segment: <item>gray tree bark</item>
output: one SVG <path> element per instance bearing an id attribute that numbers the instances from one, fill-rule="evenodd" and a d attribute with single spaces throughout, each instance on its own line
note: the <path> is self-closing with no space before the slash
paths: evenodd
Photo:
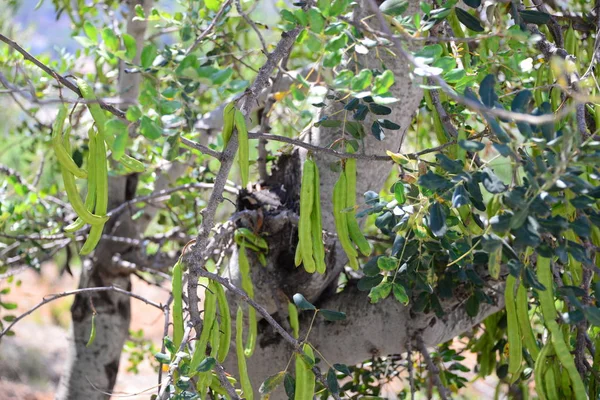
<path id="1" fill-rule="evenodd" d="M 130 297 L 109 291 L 95 294 L 76 294 L 71 310 L 72 320 L 69 356 L 57 392 L 56 398 L 62 400 L 76 400 L 83 399 L 92 400 L 109 399 L 116 381 L 123 346 L 129 335 L 129 327 L 131 314 Z M 84 260 L 79 283 L 79 288 L 114 286 L 131 291 L 130 271 L 120 269 L 112 262 L 113 256 L 119 252 L 125 260 L 133 250 L 129 245 L 120 243 L 101 241 L 91 259 Z M 131 214 L 128 209 L 116 219 L 111 219 L 105 227 L 104 232 L 123 237 L 138 237 L 144 230 L 157 210 L 150 208 L 141 220 L 131 221 Z M 135 193 L 137 178 L 134 174 L 129 176 L 109 177 L 109 210 L 132 198 Z M 152 6 L 152 0 L 130 0 L 126 29 L 136 39 L 137 47 L 136 61 L 138 61 L 143 47 L 147 23 L 143 21 L 133 21 L 135 5 L 141 4 L 148 13 Z M 138 95 L 140 80 L 139 74 L 126 74 L 121 67 L 119 78 L 119 93 L 123 100 L 135 101 Z M 89 338 L 93 311 L 97 313 L 95 319 L 97 335 L 93 344 L 88 348 L 86 344 Z M 157 189 L 167 187 L 168 179 L 162 178 L 157 183 Z"/>

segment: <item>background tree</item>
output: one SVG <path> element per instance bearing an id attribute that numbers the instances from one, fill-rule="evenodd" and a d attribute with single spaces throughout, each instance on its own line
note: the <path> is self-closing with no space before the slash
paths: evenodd
<path id="1" fill-rule="evenodd" d="M 274 398 L 379 396 L 381 387 L 371 380 L 408 371 L 404 397 L 422 390 L 447 398 L 465 385 L 463 351 L 478 354 L 477 376 L 498 375 L 498 389 L 525 398 L 532 378 L 540 398 L 598 397 L 596 278 L 600 232 L 598 170 L 596 53 L 597 7 L 586 2 L 376 1 L 308 1 L 269 8 L 232 0 L 181 1 L 173 7 L 145 1 L 75 4 L 53 0 L 57 15 L 67 14 L 79 48 L 74 56 L 64 51 L 52 58 L 28 52 L 8 25 L 3 26 L 0 78 L 5 94 L 22 109 L 23 121 L 5 132 L 10 154 L 20 154 L 18 161 L 0 168 L 5 177 L 0 214 L 3 228 L 2 275 L 11 277 L 22 264 L 36 267 L 52 257 L 76 263 L 84 241 L 81 270 L 79 289 L 59 296 L 73 295 L 71 359 L 59 387 L 58 398 L 106 398 L 115 384 L 121 351 L 129 333 L 131 298 L 150 302 L 131 292 L 131 273 L 159 283 L 171 281 L 172 294 L 164 304 L 149 303 L 165 311 L 165 340 L 156 359 L 169 367 L 166 376 L 159 372 L 158 398 L 192 398 L 195 394 L 241 398 L 276 390 Z M 88 214 L 78 208 L 68 182 L 70 172 L 87 179 L 88 209 L 109 221 L 72 232 L 65 226 Z M 3 318 L 0 339 L 23 317 L 11 314 L 12 303 L 1 302 Z M 58 104 L 66 104 L 64 133 L 55 109 Z M 44 163 L 33 162 L 39 149 L 45 150 Z M 106 144 L 110 158 L 98 150 Z M 98 245 L 89 244 L 101 233 Z"/>

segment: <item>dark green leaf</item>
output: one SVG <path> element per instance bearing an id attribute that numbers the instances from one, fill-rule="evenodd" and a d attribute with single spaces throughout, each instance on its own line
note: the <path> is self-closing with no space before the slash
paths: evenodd
<path id="1" fill-rule="evenodd" d="M 295 395 L 295 385 L 294 380 L 290 374 L 286 372 L 284 380 L 284 386 L 286 394 L 288 397 L 288 399 L 294 399 Z"/>
<path id="2" fill-rule="evenodd" d="M 484 30 L 479 20 L 475 17 L 470 14 L 466 11 L 458 7 L 454 8 L 456 15 L 460 22 L 468 28 L 476 32 L 483 32 Z"/>
<path id="3" fill-rule="evenodd" d="M 342 321 L 346 319 L 346 314 L 342 312 L 324 309 L 320 309 L 319 312 L 326 320 L 331 321 Z"/>
<path id="4" fill-rule="evenodd" d="M 271 392 L 283 382 L 286 376 L 286 371 L 281 371 L 276 374 L 269 377 L 262 383 L 259 389 L 259 392 L 262 396 Z"/>
<path id="5" fill-rule="evenodd" d="M 460 140 L 458 143 L 460 147 L 461 147 L 466 150 L 471 152 L 475 152 L 483 150 L 485 148 L 485 144 L 479 142 L 468 140 Z"/>
<path id="6" fill-rule="evenodd" d="M 370 111 L 374 114 L 379 115 L 389 115 L 391 112 L 391 108 L 378 104 L 374 103 L 370 103 L 369 106 Z"/>
<path id="7" fill-rule="evenodd" d="M 335 368 L 335 369 L 343 374 L 348 376 L 351 375 L 351 372 L 348 367 L 344 364 L 340 364 L 336 363 L 337 364 L 333 364 L 333 368 Z"/>
<path id="8" fill-rule="evenodd" d="M 587 306 L 584 308 L 584 312 L 585 316 L 591 324 L 598 326 L 600 326 L 600 311 L 597 307 L 591 306 Z"/>
<path id="9" fill-rule="evenodd" d="M 461 184 L 456 187 L 453 194 L 452 199 L 452 207 L 457 208 L 458 208 L 465 205 L 469 205 L 470 203 L 469 197 L 464 185 Z"/>
<path id="10" fill-rule="evenodd" d="M 336 371 L 332 368 L 331 367 L 328 371 L 327 376 L 327 380 L 326 378 L 328 388 L 331 393 L 338 394 L 340 390 L 337 378 L 335 372 Z"/>
<path id="11" fill-rule="evenodd" d="M 399 130 L 401 127 L 401 126 L 393 122 L 386 119 L 379 119 L 378 121 L 381 126 L 385 129 L 395 130 Z"/>
<path id="12" fill-rule="evenodd" d="M 493 108 L 495 103 L 499 99 L 495 92 L 495 75 L 489 74 L 480 82 L 479 94 L 482 102 L 489 108 Z"/>
<path id="13" fill-rule="evenodd" d="M 215 358 L 211 357 L 207 357 L 201 362 L 197 368 L 198 373 L 199 372 L 207 372 L 209 371 L 215 366 L 216 362 Z"/>
<path id="14" fill-rule="evenodd" d="M 429 170 L 427 173 L 419 177 L 418 184 L 423 187 L 430 190 L 440 190 L 440 191 L 449 189 L 453 186 L 451 182 L 447 179 L 440 175 L 434 173 Z"/>
<path id="15" fill-rule="evenodd" d="M 480 6 L 481 4 L 481 0 L 464 0 L 464 3 L 470 7 L 472 8 L 476 8 Z"/>
<path id="16" fill-rule="evenodd" d="M 432 232 L 436 237 L 440 238 L 444 236 L 447 230 L 446 220 L 446 216 L 441 204 L 439 202 L 435 202 L 429 209 L 429 227 Z"/>
<path id="17" fill-rule="evenodd" d="M 299 309 L 302 310 L 316 310 L 316 307 L 305 299 L 303 295 L 299 293 L 296 293 L 293 297 L 294 302 Z"/>
<path id="18" fill-rule="evenodd" d="M 537 24 L 538 25 L 547 24 L 550 20 L 551 16 L 550 14 L 534 10 L 523 10 L 519 12 L 520 16 L 525 23 Z"/>
<path id="19" fill-rule="evenodd" d="M 385 135 L 381 126 L 377 121 L 374 121 L 371 127 L 371 132 L 372 134 L 377 140 L 382 141 L 385 137 Z"/>
<path id="20" fill-rule="evenodd" d="M 363 104 L 360 104 L 357 109 L 353 115 L 353 118 L 358 121 L 362 121 L 365 120 L 367 113 L 368 115 L 369 110 L 367 106 Z"/>
<path id="21" fill-rule="evenodd" d="M 358 98 L 354 98 L 348 102 L 344 107 L 345 110 L 351 111 L 357 109 L 360 103 L 360 101 Z M 324 103 L 323 105 L 325 105 Z"/>
<path id="22" fill-rule="evenodd" d="M 466 308 L 467 314 L 471 317 L 476 317 L 479 311 L 480 301 L 477 296 L 473 295 L 471 295 L 467 301 L 466 304 Z"/>
<path id="23" fill-rule="evenodd" d="M 463 165 L 461 161 L 451 159 L 442 153 L 436 154 L 436 159 L 440 165 L 441 168 L 450 173 L 456 174 L 463 171 Z"/>
<path id="24" fill-rule="evenodd" d="M 494 173 L 491 169 L 487 167 L 483 169 L 483 178 L 482 183 L 486 190 L 491 193 L 494 194 L 502 193 L 506 191 L 507 187 Z"/>

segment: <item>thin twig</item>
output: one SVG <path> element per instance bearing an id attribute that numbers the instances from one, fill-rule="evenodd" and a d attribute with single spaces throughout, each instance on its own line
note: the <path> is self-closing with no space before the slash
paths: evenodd
<path id="1" fill-rule="evenodd" d="M 426 363 L 432 379 L 438 390 L 441 399 L 446 400 L 451 398 L 446 387 L 443 384 L 439 375 L 440 371 L 436 364 L 433 361 L 421 336 L 420 335 L 416 335 L 417 346 L 424 358 Z"/>
<path id="2" fill-rule="evenodd" d="M 265 55 L 268 54 L 268 50 L 264 39 L 261 33 L 256 25 L 247 14 L 243 11 L 240 0 L 235 0 L 235 4 L 237 12 L 238 12 L 251 27 L 254 30 L 258 37 L 261 43 L 263 51 Z"/>
<path id="3" fill-rule="evenodd" d="M 80 90 L 76 85 L 43 63 L 24 49 L 17 43 L 4 35 L 0 34 L 0 41 L 4 42 L 17 51 L 22 54 L 25 59 L 31 62 L 55 79 L 60 83 L 72 91 L 80 97 L 82 97 Z M 116 116 L 122 119 L 126 119 L 125 112 L 103 102 L 99 102 L 102 108 Z"/>
<path id="4" fill-rule="evenodd" d="M 220 160 L 222 156 L 220 152 L 213 150 L 208 147 L 201 144 L 193 141 L 184 137 L 180 137 L 182 144 L 195 149 L 198 150 L 204 154 L 209 155 L 213 157 L 218 160 Z"/>
<path id="5" fill-rule="evenodd" d="M 186 55 L 188 55 L 196 49 L 204 38 L 209 34 L 216 25 L 220 18 L 223 14 L 226 8 L 230 6 L 231 0 L 225 0 L 222 5 L 220 9 L 207 27 L 196 39 L 190 48 L 187 50 Z"/>
<path id="6" fill-rule="evenodd" d="M 163 307 L 162 305 L 149 300 L 144 297 L 114 286 L 110 286 L 106 287 L 95 287 L 78 289 L 50 295 L 46 297 L 39 303 L 32 308 L 15 318 L 0 334 L 1 339 L 15 324 L 41 307 L 51 302 L 60 298 L 82 293 L 99 292 L 105 292 L 110 291 L 119 293 L 139 300 L 162 311 Z"/>
<path id="7" fill-rule="evenodd" d="M 32 185 L 25 180 L 19 172 L 7 166 L 0 164 L 0 173 L 10 176 L 14 177 L 17 182 L 27 187 L 28 190 L 34 193 L 38 193 L 38 190 Z M 62 207 L 66 208 L 70 208 L 70 205 L 55 197 L 51 195 L 47 195 L 43 196 L 39 196 L 41 203 L 45 205 L 46 208 L 48 208 L 48 204 L 44 201 L 44 197 L 45 198 L 54 203 Z"/>

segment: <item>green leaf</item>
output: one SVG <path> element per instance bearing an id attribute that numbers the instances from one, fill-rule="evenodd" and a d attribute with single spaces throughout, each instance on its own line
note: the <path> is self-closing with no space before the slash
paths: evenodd
<path id="1" fill-rule="evenodd" d="M 331 39 L 326 43 L 325 50 L 333 52 L 340 50 L 341 50 L 346 46 L 348 37 L 345 33 L 343 33 Z"/>
<path id="2" fill-rule="evenodd" d="M 333 364 L 333 368 L 345 375 L 347 376 L 351 375 L 351 372 L 347 365 L 343 364 L 335 363 L 337 364 Z"/>
<path id="3" fill-rule="evenodd" d="M 307 12 L 308 14 L 308 18 L 310 29 L 313 32 L 318 34 L 322 32 L 325 24 L 325 21 L 321 15 L 316 9 L 312 8 Z"/>
<path id="4" fill-rule="evenodd" d="M 326 380 L 329 391 L 334 394 L 338 394 L 340 390 L 338 381 L 336 376 L 335 371 L 332 367 L 328 371 Z"/>
<path id="5" fill-rule="evenodd" d="M 112 151 L 112 158 L 117 161 L 125 154 L 125 150 L 127 146 L 129 137 L 127 130 L 117 135 L 113 144 Z"/>
<path id="6" fill-rule="evenodd" d="M 126 33 L 122 35 L 124 45 L 126 50 L 125 52 L 126 58 L 130 61 L 134 59 L 137 53 L 136 42 L 133 36 L 130 35 Z"/>
<path id="7" fill-rule="evenodd" d="M 141 121 L 140 132 L 147 138 L 151 140 L 155 140 L 159 139 L 162 135 L 162 129 L 152 120 L 146 116 L 142 116 Z"/>
<path id="8" fill-rule="evenodd" d="M 299 309 L 302 310 L 316 310 L 316 308 L 314 305 L 307 301 L 303 295 L 299 293 L 296 293 L 293 297 L 294 302 Z"/>
<path id="9" fill-rule="evenodd" d="M 494 173 L 491 169 L 487 167 L 483 169 L 483 176 L 482 183 L 486 190 L 491 193 L 494 194 L 502 193 L 506 191 L 507 187 Z"/>
<path id="10" fill-rule="evenodd" d="M 351 84 L 351 89 L 355 91 L 363 91 L 371 85 L 372 79 L 372 71 L 368 69 L 363 69 L 352 79 Z"/>
<path id="11" fill-rule="evenodd" d="M 387 92 L 394 83 L 394 75 L 391 70 L 386 70 L 381 74 L 375 77 L 372 93 L 376 94 L 383 94 Z"/>
<path id="12" fill-rule="evenodd" d="M 377 121 L 374 121 L 371 127 L 371 132 L 376 139 L 381 141 L 382 140 L 385 138 L 385 135 L 380 125 Z"/>
<path id="13" fill-rule="evenodd" d="M 392 288 L 392 282 L 383 282 L 378 285 L 374 287 L 370 290 L 369 297 L 371 299 L 371 303 L 375 304 L 382 300 L 386 298 L 390 295 Z"/>
<path id="14" fill-rule="evenodd" d="M 442 169 L 452 174 L 456 174 L 463 171 L 463 164 L 459 161 L 450 159 L 449 157 L 442 153 L 436 154 L 436 159 Z"/>
<path id="15" fill-rule="evenodd" d="M 429 171 L 424 175 L 420 176 L 418 180 L 418 184 L 423 187 L 427 189 L 437 191 L 435 190 L 440 190 L 440 191 L 449 189 L 453 186 L 451 182 L 447 179 L 440 175 L 434 173 Z"/>
<path id="16" fill-rule="evenodd" d="M 381 12 L 385 14 L 389 15 L 393 17 L 403 14 L 407 10 L 409 5 L 407 0 L 385 0 L 379 7 Z"/>
<path id="17" fill-rule="evenodd" d="M 391 108 L 379 104 L 373 103 L 369 103 L 369 109 L 373 114 L 380 115 L 387 115 L 391 114 Z"/>
<path id="18" fill-rule="evenodd" d="M 214 85 L 221 85 L 231 77 L 233 73 L 233 69 L 231 67 L 227 67 L 227 68 L 220 70 L 212 75 L 210 78 L 212 81 Z"/>
<path id="19" fill-rule="evenodd" d="M 452 205 L 454 208 L 458 208 L 462 206 L 469 205 L 470 203 L 468 193 L 463 184 L 456 186 L 452 198 Z"/>
<path id="20" fill-rule="evenodd" d="M 484 30 L 479 20 L 475 17 L 470 14 L 466 11 L 458 7 L 453 8 L 459 21 L 469 29 L 478 32 L 483 32 Z"/>
<path id="21" fill-rule="evenodd" d="M 460 140 L 458 143 L 460 147 L 466 150 L 471 152 L 475 152 L 483 150 L 485 148 L 485 144 L 479 142 L 468 140 Z"/>
<path id="22" fill-rule="evenodd" d="M 331 1 L 329 0 L 317 0 L 317 6 L 323 15 L 323 16 L 328 17 L 331 4 Z"/>
<path id="23" fill-rule="evenodd" d="M 143 68 L 149 68 L 152 64 L 158 53 L 156 46 L 152 44 L 149 44 L 144 47 L 141 54 L 140 59 L 140 63 Z"/>
<path id="24" fill-rule="evenodd" d="M 365 291 L 370 290 L 381 283 L 383 279 L 383 276 L 378 274 L 379 275 L 373 276 L 368 276 L 363 278 L 358 281 L 357 286 L 358 290 L 361 291 Z"/>
<path id="25" fill-rule="evenodd" d="M 402 285 L 398 283 L 394 283 L 393 286 L 393 294 L 397 301 L 405 305 L 409 304 L 409 298 L 403 285 Z"/>
<path id="26" fill-rule="evenodd" d="M 442 206 L 439 202 L 435 202 L 429 209 L 429 227 L 432 232 L 436 237 L 440 238 L 444 236 L 447 230 L 446 220 L 446 216 L 443 210 Z"/>
<path id="27" fill-rule="evenodd" d="M 211 370 L 216 364 L 216 362 L 215 358 L 211 357 L 207 357 L 201 362 L 197 368 L 197 372 L 207 372 Z"/>
<path id="28" fill-rule="evenodd" d="M 382 256 L 377 259 L 377 265 L 380 270 L 385 271 L 393 271 L 397 269 L 399 264 L 399 260 L 397 258 L 393 257 L 386 256 Z"/>
<path id="29" fill-rule="evenodd" d="M 0 306 L 1 306 L 7 310 L 13 310 L 17 308 L 17 304 L 16 303 L 8 302 L 0 302 Z"/>
<path id="30" fill-rule="evenodd" d="M 429 45 L 425 46 L 420 50 L 414 54 L 415 57 L 423 59 L 422 61 L 428 64 L 432 63 L 440 57 L 443 53 L 443 49 L 438 43 L 433 45 Z"/>
<path id="31" fill-rule="evenodd" d="M 109 51 L 116 52 L 119 48 L 119 39 L 112 29 L 111 29 L 107 27 L 102 30 L 102 38 L 106 47 Z"/>
<path id="32" fill-rule="evenodd" d="M 93 43 L 97 44 L 98 42 L 98 33 L 96 28 L 93 24 L 88 21 L 86 21 L 83 26 L 84 31 L 86 35 Z"/>
<path id="33" fill-rule="evenodd" d="M 276 374 L 269 376 L 261 385 L 258 392 L 262 395 L 268 394 L 278 387 L 284 380 L 286 376 L 286 371 L 281 371 Z"/>
<path id="34" fill-rule="evenodd" d="M 406 201 L 406 197 L 404 183 L 403 185 L 402 181 L 399 181 L 395 183 L 394 188 L 394 194 L 395 198 L 399 205 L 403 205 Z"/>
<path id="35" fill-rule="evenodd" d="M 478 8 L 481 4 L 481 0 L 464 0 L 464 3 L 470 7 L 473 8 Z"/>
<path id="36" fill-rule="evenodd" d="M 280 11 L 280 13 L 283 20 L 296 24 L 299 22 L 296 16 L 291 11 L 284 9 Z"/>
<path id="37" fill-rule="evenodd" d="M 132 105 L 127 109 L 126 116 L 127 120 L 131 122 L 135 122 L 136 121 L 142 117 L 142 113 L 138 106 Z"/>
<path id="38" fill-rule="evenodd" d="M 294 380 L 289 373 L 285 374 L 284 382 L 284 386 L 286 394 L 288 397 L 288 399 L 294 399 L 295 395 L 295 384 Z"/>
<path id="39" fill-rule="evenodd" d="M 471 317 L 476 317 L 479 311 L 480 302 L 477 296 L 473 294 L 469 298 L 466 303 L 466 308 L 467 314 Z"/>
<path id="40" fill-rule="evenodd" d="M 161 353 L 158 353 L 154 354 L 154 356 L 157 361 L 162 364 L 169 364 L 170 362 L 170 358 L 167 354 Z"/>
<path id="41" fill-rule="evenodd" d="M 382 127 L 382 128 L 387 129 L 394 130 L 398 130 L 402 127 L 401 126 L 389 120 L 385 119 L 379 119 L 378 122 Z"/>
<path id="42" fill-rule="evenodd" d="M 341 14 L 346 10 L 347 4 L 347 0 L 334 0 L 331 5 L 330 9 L 329 10 L 329 16 L 333 17 L 337 16 Z"/>
<path id="43" fill-rule="evenodd" d="M 479 94 L 482 102 L 489 108 L 493 108 L 495 104 L 498 99 L 498 97 L 495 92 L 495 77 L 493 74 L 489 74 L 480 82 Z"/>
<path id="44" fill-rule="evenodd" d="M 204 3 L 206 7 L 210 10 L 215 12 L 219 10 L 220 9 L 221 1 L 219 0 L 204 0 Z"/>
<path id="45" fill-rule="evenodd" d="M 346 314 L 343 312 L 336 311 L 324 309 L 319 309 L 319 312 L 326 320 L 331 321 L 342 321 L 346 319 Z"/>
<path id="46" fill-rule="evenodd" d="M 550 14 L 534 10 L 523 10 L 518 12 L 525 23 L 528 23 L 540 25 L 547 24 L 551 18 Z"/>

